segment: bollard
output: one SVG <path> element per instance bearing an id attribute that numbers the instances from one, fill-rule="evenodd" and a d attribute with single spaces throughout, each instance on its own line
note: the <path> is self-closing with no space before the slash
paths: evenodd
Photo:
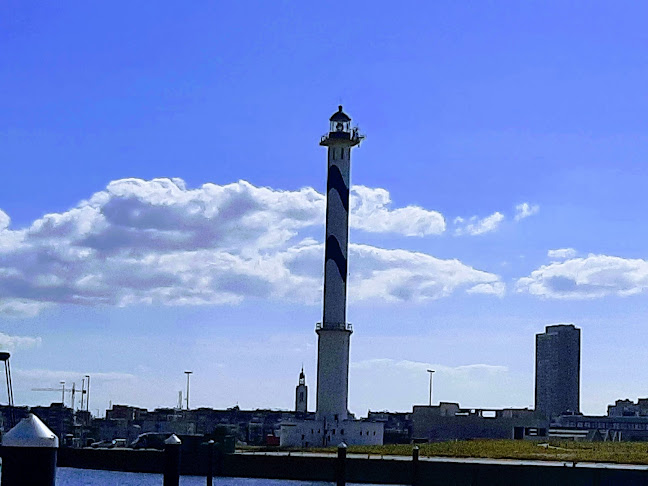
<path id="1" fill-rule="evenodd" d="M 209 486 L 213 486 L 214 466 L 214 454 L 215 444 L 214 440 L 209 440 L 207 444 L 208 456 L 207 480 L 206 485 Z"/>
<path id="2" fill-rule="evenodd" d="M 338 445 L 338 449 L 336 478 L 337 486 L 346 486 L 346 463 L 347 445 L 343 442 Z"/>
<path id="3" fill-rule="evenodd" d="M 18 486 L 22 485 L 39 486 L 54 486 L 56 482 L 56 470 L 57 450 L 59 446 L 58 437 L 35 415 L 31 413 L 4 436 L 2 442 L 2 465 L 1 480 L 2 486 Z"/>
<path id="4" fill-rule="evenodd" d="M 164 457 L 163 486 L 179 486 L 180 466 L 181 440 L 173 433 L 164 443 Z"/>
<path id="5" fill-rule="evenodd" d="M 419 446 L 417 445 L 413 447 L 412 456 L 412 480 L 411 482 L 412 486 L 417 486 L 418 482 L 419 470 Z"/>

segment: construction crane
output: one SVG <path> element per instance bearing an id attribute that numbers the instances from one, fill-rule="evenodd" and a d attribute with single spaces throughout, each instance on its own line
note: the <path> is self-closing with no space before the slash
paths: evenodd
<path id="1" fill-rule="evenodd" d="M 74 411 L 75 397 L 76 389 L 76 385 L 77 384 L 73 383 L 71 388 L 65 388 L 65 381 L 60 381 L 61 387 L 59 388 L 50 387 L 46 388 L 32 388 L 31 391 L 43 391 L 52 392 L 54 391 L 61 392 L 62 399 L 62 403 L 64 406 L 65 396 L 65 392 L 71 392 L 71 398 L 72 408 Z M 86 393 L 86 390 L 81 390 L 82 396 Z"/>

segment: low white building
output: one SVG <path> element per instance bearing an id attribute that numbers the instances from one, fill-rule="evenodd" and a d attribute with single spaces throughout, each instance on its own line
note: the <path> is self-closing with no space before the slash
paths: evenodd
<path id="1" fill-rule="evenodd" d="M 336 446 L 343 441 L 348 445 L 383 445 L 384 423 L 349 419 L 347 420 L 327 422 L 326 420 L 307 420 L 282 423 L 280 427 L 280 446 L 302 448 Z"/>

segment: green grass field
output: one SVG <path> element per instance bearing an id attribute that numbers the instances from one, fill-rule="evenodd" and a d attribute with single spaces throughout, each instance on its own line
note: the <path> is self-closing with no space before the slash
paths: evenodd
<path id="1" fill-rule="evenodd" d="M 499 459 L 521 459 L 590 462 L 601 462 L 635 464 L 648 464 L 648 443 L 634 442 L 589 442 L 555 441 L 540 443 L 528 441 L 500 440 L 475 440 L 473 441 L 458 441 L 424 444 L 419 444 L 421 456 L 490 458 Z M 350 446 L 347 452 L 377 455 L 411 455 L 413 445 L 387 445 L 383 446 Z M 332 452 L 335 448 L 317 450 Z"/>

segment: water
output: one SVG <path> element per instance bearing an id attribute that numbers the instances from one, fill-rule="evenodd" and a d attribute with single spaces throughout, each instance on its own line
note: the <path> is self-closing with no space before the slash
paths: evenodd
<path id="1" fill-rule="evenodd" d="M 127 473 L 122 472 L 91 470 L 61 467 L 57 471 L 57 486 L 162 486 L 163 478 L 161 474 Z M 215 478 L 213 482 L 214 486 L 329 486 L 334 483 L 320 482 L 241 478 Z M 196 476 L 180 476 L 180 486 L 204 486 L 207 478 Z M 355 483 L 346 483 L 351 486 Z M 365 484 L 361 486 L 371 486 Z"/>

